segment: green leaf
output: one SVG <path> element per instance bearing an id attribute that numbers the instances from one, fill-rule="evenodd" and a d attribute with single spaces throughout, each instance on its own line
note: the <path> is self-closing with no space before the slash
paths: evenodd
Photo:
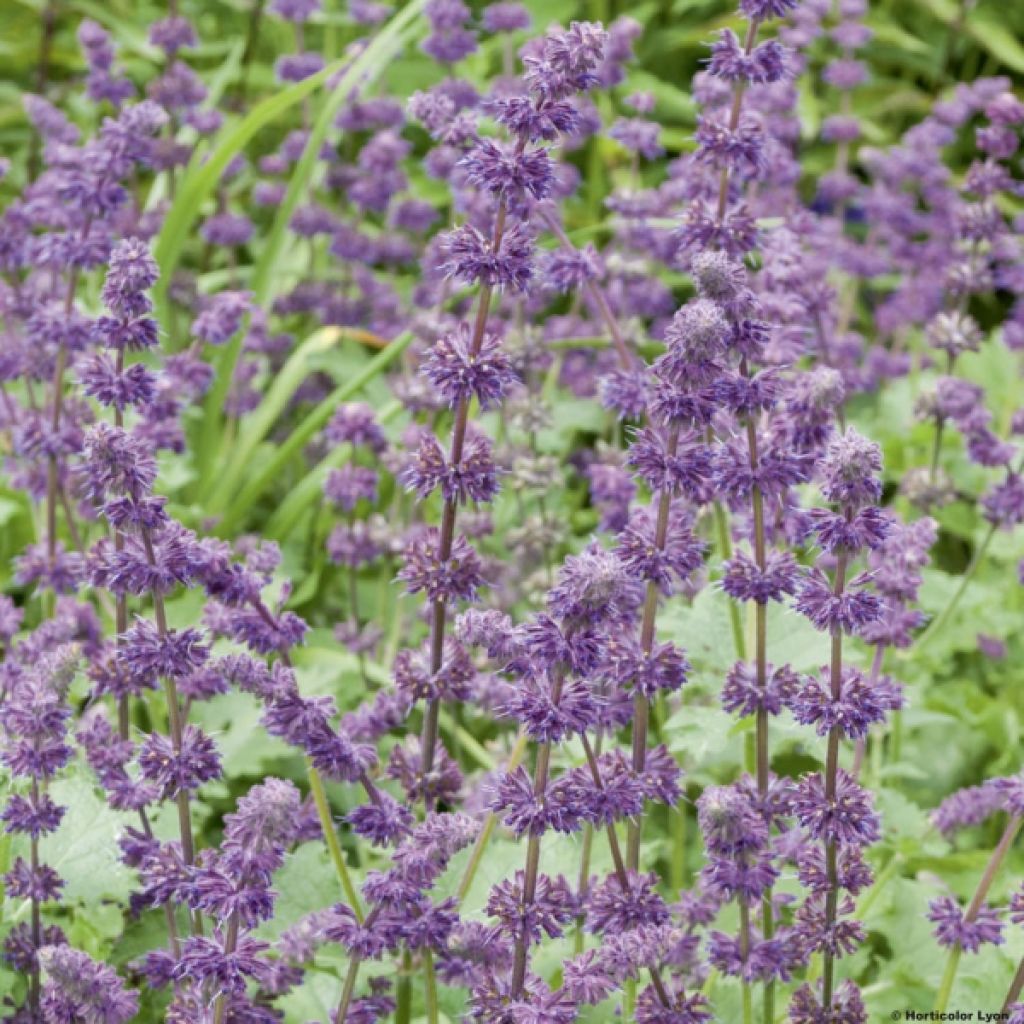
<path id="1" fill-rule="evenodd" d="M 283 931 L 307 914 L 339 901 L 342 897 L 338 879 L 323 842 L 318 840 L 305 843 L 287 857 L 283 866 L 274 874 L 273 887 L 277 894 L 274 917 L 259 928 L 259 935 L 264 938 L 275 938 Z"/>
<path id="2" fill-rule="evenodd" d="M 394 340 L 350 380 L 336 388 L 311 411 L 290 433 L 286 441 L 276 448 L 272 457 L 232 500 L 218 526 L 218 532 L 223 533 L 230 531 L 249 507 L 279 475 L 283 469 L 327 422 L 337 405 L 351 398 L 388 367 L 411 343 L 414 336 L 407 332 Z"/>
<path id="3" fill-rule="evenodd" d="M 965 27 L 968 34 L 972 37 L 1002 63 L 1017 72 L 1024 72 L 1024 45 L 1007 29 L 1006 25 L 985 9 L 975 9 L 968 16 Z"/>
<path id="4" fill-rule="evenodd" d="M 154 249 L 154 256 L 160 269 L 160 278 L 152 292 L 161 324 L 168 324 L 167 292 L 184 247 L 202 205 L 216 187 L 228 165 L 256 134 L 316 90 L 344 67 L 344 62 L 335 62 L 311 77 L 288 87 L 260 102 L 241 121 L 222 130 L 218 143 L 206 160 L 193 166 L 182 181 L 176 198 L 168 213 Z"/>
<path id="5" fill-rule="evenodd" d="M 287 190 L 269 233 L 260 243 L 260 255 L 251 279 L 251 286 L 257 306 L 267 307 L 273 298 L 277 277 L 276 272 L 285 236 L 297 203 L 307 195 L 323 143 L 335 122 L 338 109 L 358 89 L 364 92 L 386 69 L 405 44 L 410 26 L 426 5 L 427 0 L 414 0 L 392 18 L 342 74 L 320 111 L 301 157 L 292 171 Z M 244 332 L 240 330 L 222 351 L 216 365 L 216 376 L 206 400 L 200 453 L 203 458 L 204 479 L 212 465 L 221 414 L 241 348 Z"/>
<path id="6" fill-rule="evenodd" d="M 263 707 L 248 694 L 234 691 L 213 697 L 210 701 L 196 702 L 191 709 L 190 718 L 213 737 L 224 768 L 225 777 L 259 776 L 265 773 L 269 764 L 276 760 L 286 760 L 294 755 L 294 750 L 281 740 L 264 734 L 260 722 Z M 253 742 L 254 735 L 261 737 L 258 743 Z"/>
<path id="7" fill-rule="evenodd" d="M 413 0 L 389 21 L 377 34 L 346 71 L 322 106 L 301 157 L 292 172 L 284 199 L 279 207 L 269 234 L 261 242 L 259 259 L 256 264 L 252 284 L 257 303 L 264 306 L 274 297 L 275 272 L 283 240 L 297 205 L 306 195 L 324 142 L 335 121 L 337 113 L 342 104 L 350 100 L 354 89 L 364 92 L 387 68 L 404 45 L 409 27 L 425 7 L 428 0 Z"/>
<path id="8" fill-rule="evenodd" d="M 87 912 L 93 912 L 107 901 L 126 902 L 135 881 L 134 874 L 120 861 L 117 840 L 131 819 L 109 807 L 88 780 L 76 774 L 53 782 L 49 792 L 56 804 L 68 808 L 57 832 L 42 838 L 39 843 L 41 860 L 55 869 L 65 881 L 63 899 L 65 903 L 81 905 Z"/>
<path id="9" fill-rule="evenodd" d="M 259 405 L 245 420 L 245 429 L 239 433 L 232 450 L 232 459 L 227 468 L 217 476 L 216 487 L 209 501 L 210 509 L 222 508 L 237 484 L 238 477 L 250 460 L 254 449 L 268 434 L 296 391 L 311 372 L 316 358 L 339 342 L 343 333 L 338 327 L 325 327 L 315 332 L 295 349 L 275 377 Z"/>

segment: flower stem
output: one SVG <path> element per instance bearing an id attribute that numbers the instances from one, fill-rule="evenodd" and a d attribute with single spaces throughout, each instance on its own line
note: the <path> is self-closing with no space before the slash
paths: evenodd
<path id="1" fill-rule="evenodd" d="M 237 912 L 233 912 L 229 916 L 223 949 L 226 958 L 230 956 L 235 952 L 237 943 L 239 922 Z M 214 1017 L 213 1024 L 223 1024 L 227 1006 L 225 995 L 222 991 L 217 997 L 214 1010 Z"/>
<path id="2" fill-rule="evenodd" d="M 498 815 L 492 812 L 486 819 L 483 827 L 474 845 L 464 874 L 457 891 L 456 897 L 459 904 L 464 902 L 472 886 L 475 876 L 498 821 Z M 519 765 L 525 753 L 528 741 L 527 733 L 520 733 L 508 760 L 507 770 L 512 771 Z"/>
<path id="3" fill-rule="evenodd" d="M 439 1024 L 439 1009 L 436 976 L 433 961 L 432 952 L 427 946 L 423 951 L 423 958 L 425 978 L 426 1014 L 428 1024 Z"/>
<path id="4" fill-rule="evenodd" d="M 412 960 L 410 951 L 406 948 L 402 953 L 399 975 L 395 988 L 396 1002 L 394 1020 L 396 1024 L 410 1024 L 412 1016 Z"/>
<path id="5" fill-rule="evenodd" d="M 596 281 L 588 280 L 585 285 L 586 291 L 608 331 L 622 367 L 627 370 L 633 367 L 634 359 L 629 350 L 625 338 L 603 290 Z M 575 247 L 556 217 L 541 206 L 541 215 L 551 231 L 565 250 L 575 253 Z"/>
<path id="6" fill-rule="evenodd" d="M 718 542 L 719 551 L 722 561 L 726 561 L 731 558 L 732 548 L 726 511 L 721 502 L 716 500 L 713 504 L 713 514 Z M 746 660 L 746 647 L 743 624 L 738 603 L 730 600 L 728 604 L 730 620 L 736 657 L 740 660 Z M 710 435 L 707 440 L 710 445 L 712 439 Z"/>
<path id="7" fill-rule="evenodd" d="M 981 564 L 995 534 L 996 527 L 993 523 L 978 546 L 968 567 L 961 579 L 958 587 L 950 600 L 919 637 L 916 642 L 907 652 L 920 653 L 931 639 L 942 630 L 958 605 Z"/>
<path id="8" fill-rule="evenodd" d="M 964 922 L 969 923 L 974 921 L 982 907 L 1000 868 L 1021 829 L 1024 819 L 1021 815 L 1014 815 L 1009 818 L 999 842 L 991 854 L 974 894 L 964 913 Z M 962 951 L 961 946 L 957 944 L 950 949 L 943 977 L 938 990 L 934 1007 L 936 1014 L 945 1012 L 952 990 Z"/>
<path id="9" fill-rule="evenodd" d="M 634 696 L 634 713 L 632 725 L 632 768 L 637 775 L 645 770 L 650 714 L 650 700 L 638 689 Z M 648 580 L 646 588 L 640 632 L 640 644 L 644 657 L 649 656 L 654 646 L 659 590 L 655 580 Z M 660 491 L 653 541 L 653 547 L 659 551 L 663 550 L 666 544 L 673 491 L 670 487 Z M 627 865 L 631 871 L 639 870 L 639 853 L 643 820 L 641 811 L 629 824 L 627 834 Z M 670 429 L 666 441 L 666 457 L 670 460 L 676 455 L 680 434 L 680 427 L 675 423 Z"/>
<path id="10" fill-rule="evenodd" d="M 440 699 L 435 697 L 427 701 L 421 731 L 421 774 L 425 780 L 433 769 L 438 740 Z M 430 663 L 432 676 L 436 676 L 443 666 L 447 603 L 443 598 L 434 601 L 431 614 Z M 469 398 L 461 398 L 457 404 L 450 447 L 449 462 L 452 467 L 460 466 L 468 424 Z M 456 500 L 448 500 L 444 503 L 439 537 L 438 558 L 441 563 L 448 562 L 453 547 L 458 504 Z M 471 356 L 475 356 L 482 346 L 494 289 L 489 285 L 482 285 L 480 291 L 470 347 Z M 502 199 L 497 209 L 491 247 L 496 252 L 500 247 L 504 235 L 507 212 L 506 202 Z M 424 786 L 424 799 L 429 809 L 431 801 Z"/>
<path id="11" fill-rule="evenodd" d="M 835 925 L 838 909 L 837 847 L 835 841 L 826 839 L 825 846 L 825 861 L 827 885 L 825 904 L 825 934 L 830 934 Z M 834 806 L 837 786 L 839 750 L 841 731 L 838 725 L 829 730 L 827 745 L 825 785 L 826 805 Z M 842 696 L 842 632 L 837 627 L 831 635 L 830 688 L 833 703 L 838 703 Z M 826 1016 L 831 1014 L 834 983 L 834 955 L 827 948 L 823 955 L 822 1008 Z M 833 588 L 833 592 L 837 597 L 842 595 L 845 588 L 848 555 L 840 553 L 837 558 Z"/>
<path id="12" fill-rule="evenodd" d="M 33 1021 L 38 1016 L 40 1003 L 40 971 L 37 957 L 34 956 L 29 978 L 29 1005 L 33 1015 Z M 42 930 L 40 906 L 38 899 L 34 894 L 31 899 L 31 935 L 33 952 L 36 953 L 42 945 Z M 37 837 L 33 835 L 30 840 L 30 864 L 33 877 L 38 877 L 40 863 Z M 39 806 L 39 786 L 37 778 L 32 778 L 32 801 L 34 806 Z"/>
<path id="13" fill-rule="evenodd" d="M 352 1000 L 361 960 L 359 956 L 352 954 L 344 981 L 338 1009 L 335 1018 L 336 1024 L 346 1024 L 348 1013 Z"/>
<path id="14" fill-rule="evenodd" d="M 164 689 L 171 740 L 176 755 L 180 757 L 183 743 L 183 722 L 176 684 L 172 676 L 164 676 Z M 182 852 L 186 865 L 194 865 L 195 852 L 188 792 L 180 788 L 176 796 Z M 161 638 L 166 638 L 168 631 L 165 608 L 162 595 L 155 588 L 152 592 L 154 612 L 158 633 Z M 155 568 L 157 564 L 151 532 L 145 528 L 140 532 L 148 564 Z M 190 917 L 193 935 L 202 935 L 201 914 L 194 912 Z"/>
<path id="15" fill-rule="evenodd" d="M 950 951 L 936 997 L 934 1006 L 935 1012 L 940 1013 L 944 1012 L 948 1004 L 962 951 L 959 945 L 955 945 Z"/>
<path id="16" fill-rule="evenodd" d="M 342 888 L 358 923 L 363 924 L 364 915 L 358 895 L 343 855 L 334 825 L 330 807 L 320 774 L 311 762 L 307 761 L 307 774 L 325 842 Z"/>
<path id="17" fill-rule="evenodd" d="M 1008 990 L 1002 1008 L 1002 1013 L 1008 1014 L 1012 1005 L 1018 1001 L 1022 988 L 1024 988 L 1024 959 L 1023 957 L 1018 965 L 1017 970 Z"/>

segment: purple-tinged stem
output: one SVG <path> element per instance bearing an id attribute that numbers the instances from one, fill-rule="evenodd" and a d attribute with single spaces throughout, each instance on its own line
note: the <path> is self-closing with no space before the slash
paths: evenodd
<path id="1" fill-rule="evenodd" d="M 40 905 L 37 897 L 33 894 L 31 900 L 31 936 L 33 951 L 33 961 L 29 978 L 29 1003 L 34 1019 L 38 1016 L 40 1003 L 40 971 L 37 954 L 42 944 L 42 930 Z M 38 845 L 38 838 L 34 833 L 30 839 L 30 864 L 33 877 L 37 877 L 40 865 Z M 33 806 L 38 806 L 40 797 L 38 780 L 33 777 L 31 786 Z"/>
<path id="2" fill-rule="evenodd" d="M 630 889 L 630 880 L 623 859 L 617 834 L 613 823 L 609 822 L 606 829 L 616 877 L 623 892 L 628 893 Z M 581 733 L 580 737 L 591 775 L 597 789 L 603 790 L 604 786 L 597 757 L 585 733 Z M 648 969 L 652 984 L 662 1004 L 666 1007 L 671 1007 L 671 1000 L 657 968 L 651 965 Z"/>
<path id="3" fill-rule="evenodd" d="M 440 698 L 432 698 L 427 702 L 421 730 L 421 773 L 425 780 L 433 769 L 439 734 Z M 447 610 L 447 603 L 443 598 L 433 601 L 431 620 L 430 651 L 431 675 L 437 675 L 443 665 Z M 449 462 L 453 466 L 460 465 L 468 425 L 469 399 L 464 397 L 457 402 L 451 442 Z M 446 500 L 443 507 L 439 541 L 438 558 L 443 564 L 450 558 L 454 541 L 458 505 L 456 500 Z M 481 285 L 470 347 L 471 355 L 475 356 L 482 346 L 493 294 L 492 285 Z M 493 251 L 499 250 L 504 235 L 507 212 L 507 204 L 502 200 L 498 204 L 491 246 Z M 425 785 L 424 799 L 429 808 L 430 802 Z"/>
<path id="4" fill-rule="evenodd" d="M 634 711 L 632 727 L 632 769 L 638 775 L 645 770 L 650 714 L 650 702 L 647 696 L 638 691 L 634 696 Z M 646 587 L 640 633 L 640 646 L 645 657 L 650 655 L 654 644 L 659 591 L 656 581 L 649 580 Z M 656 550 L 661 551 L 665 547 L 673 492 L 673 488 L 666 488 L 660 491 L 653 543 Z M 627 860 L 630 870 L 638 871 L 642 822 L 642 814 L 629 824 L 627 835 Z M 669 428 L 666 444 L 666 454 L 669 461 L 676 455 L 681 430 L 677 424 Z"/>
<path id="5" fill-rule="evenodd" d="M 355 989 L 356 982 L 362 958 L 356 955 L 351 955 L 343 984 L 342 992 L 335 1018 L 336 1024 L 346 1024 Z M 374 915 L 372 914 L 367 920 L 368 925 Z"/>
<path id="6" fill-rule="evenodd" d="M 127 606 L 127 596 L 120 594 L 115 596 L 115 644 L 117 649 L 121 646 L 122 638 L 128 627 Z M 119 735 L 122 740 L 127 740 L 130 734 L 131 712 L 130 696 L 126 694 L 118 699 L 118 713 Z M 125 536 L 121 528 L 114 528 L 114 544 L 115 552 L 119 553 L 123 551 L 125 546 Z M 124 348 L 119 346 L 116 357 L 116 373 L 119 378 L 124 370 Z M 123 410 L 119 405 L 115 405 L 115 426 L 122 429 L 124 425 Z"/>
<path id="7" fill-rule="evenodd" d="M 617 319 L 613 313 L 604 291 L 596 281 L 588 280 L 585 285 L 586 291 L 606 326 L 623 369 L 629 370 L 633 368 L 635 361 L 630 351 Z M 568 251 L 575 253 L 576 249 L 556 217 L 541 207 L 541 216 L 562 247 Z"/>
<path id="8" fill-rule="evenodd" d="M 239 923 L 237 911 L 233 911 L 229 917 L 223 947 L 224 957 L 230 957 L 235 951 L 237 943 Z M 217 997 L 214 1009 L 214 1024 L 223 1024 L 226 1011 L 226 997 L 222 991 Z"/>
<path id="9" fill-rule="evenodd" d="M 183 743 L 183 725 L 181 708 L 174 678 L 168 675 L 163 679 L 171 741 L 176 755 L 180 757 Z M 177 808 L 183 857 L 186 864 L 192 866 L 195 861 L 195 848 L 191 822 L 190 803 L 187 791 L 179 789 L 175 799 Z M 154 588 L 152 595 L 156 623 L 159 636 L 163 639 L 168 633 L 166 613 L 162 595 Z M 156 567 L 156 557 L 150 530 L 142 528 L 141 537 L 148 562 L 151 567 Z M 202 935 L 202 922 L 200 913 L 196 912 L 189 916 L 193 935 Z"/>
<path id="10" fill-rule="evenodd" d="M 964 913 L 964 923 L 969 924 L 975 920 L 984 903 L 996 876 L 1024 823 L 1024 818 L 1020 815 L 1013 815 L 1009 819 L 999 842 L 993 851 L 985 868 L 976 890 Z M 951 994 L 963 948 L 958 943 L 950 949 L 945 969 L 936 998 L 934 1009 L 935 1013 L 945 1013 Z"/>
<path id="11" fill-rule="evenodd" d="M 758 708 L 755 723 L 756 769 L 759 796 L 763 797 L 767 791 L 769 768 L 767 712 Z M 767 606 L 759 602 L 756 607 L 755 640 L 757 681 L 762 693 L 766 684 Z M 755 485 L 751 494 L 755 533 L 755 557 L 759 570 L 763 572 L 765 567 L 765 542 L 763 496 L 760 488 Z M 746 85 L 741 78 L 734 85 L 728 123 L 729 133 L 735 132 L 739 124 Z M 720 173 L 716 215 L 719 223 L 723 223 L 728 203 L 730 170 L 727 164 Z M 769 887 L 762 900 L 762 927 L 765 939 L 774 935 L 772 892 Z M 749 416 L 746 425 L 750 463 L 755 475 L 759 463 L 756 426 L 753 418 Z M 741 903 L 740 941 L 742 954 L 745 961 L 750 944 L 749 908 Z M 774 1017 L 774 988 L 772 980 L 765 981 L 763 1007 L 764 1024 L 772 1024 Z M 743 45 L 745 55 L 750 56 L 756 41 L 761 20 L 753 17 L 749 22 Z M 743 986 L 744 1017 L 750 1019 L 750 985 L 745 982 Z M 749 375 L 745 359 L 741 365 L 741 373 Z"/>
<path id="12" fill-rule="evenodd" d="M 1010 1007 L 1019 1000 L 1021 992 L 1024 987 L 1024 958 L 1022 958 L 1018 966 L 1017 970 L 1008 990 L 1002 1006 L 1002 1014 L 1009 1014 Z"/>
<path id="13" fill-rule="evenodd" d="M 824 934 L 831 934 L 837 917 L 838 903 L 837 848 L 835 840 L 825 840 L 825 855 L 827 890 L 826 894 Z M 825 784 L 825 802 L 831 807 L 835 801 L 838 773 L 839 747 L 841 732 L 839 726 L 834 726 L 828 733 Z M 842 696 L 842 651 L 843 635 L 841 629 L 834 628 L 831 637 L 830 678 L 831 699 L 837 705 Z M 823 973 L 822 1006 L 826 1014 L 831 1013 L 834 984 L 834 956 L 827 948 L 823 955 Z M 841 553 L 837 558 L 833 589 L 834 596 L 841 596 L 845 589 L 847 565 L 847 554 Z"/>

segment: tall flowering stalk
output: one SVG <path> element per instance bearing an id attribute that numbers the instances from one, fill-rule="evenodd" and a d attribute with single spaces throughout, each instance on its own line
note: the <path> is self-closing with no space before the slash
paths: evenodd
<path id="1" fill-rule="evenodd" d="M 39 839 L 57 830 L 66 810 L 47 794 L 48 783 L 68 764 L 73 752 L 67 740 L 67 725 L 72 713 L 66 697 L 81 653 L 69 642 L 50 649 L 44 633 L 15 645 L 4 664 L 5 701 L 0 706 L 0 727 L 3 743 L 1 760 L 17 782 L 0 817 L 6 833 L 28 838 L 28 859 L 19 853 L 3 878 L 5 892 L 9 898 L 28 901 L 30 922 L 14 926 L 4 942 L 4 959 L 28 977 L 27 1007 L 30 1019 L 37 1020 L 41 1005 L 41 967 L 43 947 L 66 942 L 63 930 L 56 926 L 43 926 L 42 906 L 58 901 L 64 883 L 57 871 L 40 860 Z"/>
<path id="2" fill-rule="evenodd" d="M 435 441 L 427 437 L 407 480 L 422 498 L 438 487 L 444 500 L 440 528 L 417 543 L 400 575 L 413 593 L 423 589 L 431 602 L 430 671 L 436 678 L 443 666 L 448 603 L 473 596 L 481 581 L 469 543 L 456 533 L 457 510 L 466 500 L 489 501 L 496 491 L 496 478 L 488 442 L 478 435 L 467 440 L 471 400 L 476 398 L 483 408 L 498 401 L 513 379 L 509 358 L 500 351 L 500 338 L 486 329 L 495 289 L 524 290 L 531 274 L 532 243 L 525 219 L 531 201 L 544 199 L 553 187 L 553 171 L 546 147 L 541 144 L 575 128 L 578 115 L 567 99 L 597 82 L 594 71 L 601 57 L 604 34 L 597 26 L 576 23 L 566 32 L 554 32 L 545 39 L 537 56 L 527 56 L 524 79 L 528 93 L 493 100 L 493 115 L 515 140 L 511 150 L 481 137 L 461 159 L 469 181 L 491 197 L 495 205 L 488 236 L 470 223 L 454 230 L 445 238 L 446 274 L 479 287 L 475 318 L 436 343 L 422 370 L 454 409 L 454 421 L 447 459 Z M 421 737 L 421 763 L 424 776 L 432 772 L 438 737 L 440 695 L 427 700 Z"/>
<path id="3" fill-rule="evenodd" d="M 115 658 L 126 692 L 137 692 L 163 681 L 172 754 L 167 768 L 158 770 L 156 760 L 167 755 L 154 733 L 148 742 L 151 766 L 146 774 L 176 801 L 182 850 L 186 865 L 194 863 L 195 851 L 188 793 L 219 770 L 210 740 L 185 723 L 177 682 L 201 667 L 209 653 L 196 629 L 172 630 L 167 621 L 164 597 L 179 585 L 190 581 L 195 574 L 194 540 L 165 514 L 163 499 L 152 492 L 158 470 L 152 446 L 123 427 L 99 424 L 86 435 L 82 471 L 87 491 L 115 530 L 114 545 L 99 542 L 92 554 L 91 579 L 94 585 L 105 586 L 115 594 L 122 610 L 129 594 L 151 598 L 155 622 L 140 619 L 119 634 Z M 144 244 L 128 241 L 117 250 L 105 284 L 104 298 L 113 315 L 100 321 L 118 354 L 115 363 L 101 356 L 93 362 L 90 390 L 116 407 L 150 402 L 154 394 L 154 377 L 142 367 L 125 369 L 123 352 L 154 347 L 158 335 L 155 321 L 147 315 L 152 308 L 146 292 L 157 280 L 157 267 Z"/>
<path id="4" fill-rule="evenodd" d="M 621 753 L 596 754 L 587 733 L 609 723 L 605 703 L 594 684 L 609 674 L 603 666 L 620 655 L 619 634 L 635 627 L 642 589 L 616 556 L 593 543 L 581 555 L 568 557 L 547 599 L 547 608 L 509 636 L 505 648 L 491 649 L 508 660 L 505 670 L 520 680 L 506 707 L 537 746 L 532 775 L 520 767 L 497 777 L 491 804 L 517 836 L 528 836 L 524 869 L 492 889 L 487 909 L 515 939 L 510 976 L 503 970 L 491 970 L 472 991 L 473 1019 L 511 1023 L 535 1006 L 543 1021 L 573 1020 L 572 1002 L 600 1003 L 625 981 L 646 971 L 651 978 L 637 1005 L 637 1020 L 653 1022 L 673 1012 L 695 1022 L 707 1019 L 702 999 L 662 976 L 662 966 L 675 963 L 668 948 L 679 941 L 667 907 L 654 889 L 654 877 L 629 870 L 619 845 L 614 823 L 638 812 L 646 798 L 672 803 L 679 797 L 677 765 L 664 749 L 652 754 L 643 776 L 634 773 Z M 581 893 L 587 929 L 609 941 L 612 935 L 633 943 L 628 956 L 584 954 L 574 960 L 562 989 L 551 991 L 530 971 L 531 951 L 544 934 L 556 938 L 576 915 L 567 881 L 541 872 L 542 837 L 549 831 L 572 833 L 587 825 L 606 828 L 614 866 L 611 876 Z M 586 765 L 557 774 L 552 761 L 559 742 L 578 736 L 586 757 Z"/>
<path id="5" fill-rule="evenodd" d="M 832 566 L 831 579 L 818 567 L 802 583 L 795 607 L 831 638 L 829 667 L 818 677 L 811 677 L 792 701 L 795 718 L 828 737 L 824 772 L 803 777 L 792 798 L 793 812 L 813 843 L 797 861 L 803 882 L 812 891 L 797 915 L 808 953 L 821 953 L 823 965 L 820 999 L 807 984 L 797 991 L 789 1013 L 798 1024 L 842 1011 L 850 1020 L 865 1020 L 859 992 L 851 980 L 836 984 L 835 962 L 863 940 L 863 928 L 849 916 L 855 908 L 851 897 L 869 884 L 872 876 L 863 859 L 863 848 L 879 839 L 880 824 L 870 796 L 839 763 L 842 739 L 856 739 L 903 701 L 897 689 L 880 683 L 870 686 L 860 671 L 844 664 L 844 637 L 861 631 L 881 616 L 881 600 L 866 588 L 870 577 L 851 575 L 855 557 L 882 544 L 890 525 L 876 505 L 881 495 L 881 454 L 878 447 L 851 430 L 829 442 L 818 466 L 820 491 L 830 507 L 812 509 L 810 524 L 824 553 L 823 559 Z"/>
<path id="6" fill-rule="evenodd" d="M 717 195 L 692 203 L 681 236 L 699 289 L 720 304 L 728 335 L 727 348 L 738 365 L 734 371 L 723 364 L 715 385 L 714 406 L 725 406 L 735 415 L 746 443 L 729 442 L 716 453 L 716 497 L 736 510 L 744 501 L 749 509 L 752 555 L 729 550 L 727 529 L 720 527 L 726 561 L 723 585 L 733 599 L 754 604 L 754 663 L 750 668 L 742 661 L 735 666 L 724 694 L 727 706 L 754 715 L 756 785 L 760 803 L 767 806 L 770 786 L 769 716 L 780 712 L 777 691 L 785 679 L 776 679 L 767 661 L 767 606 L 793 592 L 795 565 L 789 554 L 769 552 L 770 534 L 765 515 L 804 474 L 801 460 L 785 450 L 779 437 L 762 433 L 761 418 L 777 404 L 780 387 L 776 369 L 757 372 L 756 365 L 768 362 L 764 351 L 771 335 L 760 306 L 746 285 L 744 268 L 736 260 L 753 248 L 756 240 L 754 225 L 741 190 L 769 174 L 768 137 L 758 113 L 744 113 L 744 97 L 753 86 L 771 87 L 791 76 L 792 54 L 775 39 L 757 43 L 759 31 L 766 21 L 784 16 L 797 5 L 795 0 L 742 0 L 739 11 L 748 19 L 743 42 L 728 28 L 713 45 L 708 68 L 710 76 L 728 84 L 732 91 L 723 112 L 708 111 L 698 119 L 696 161 L 717 173 Z M 749 899 L 754 891 L 762 898 L 762 929 L 765 943 L 772 943 L 774 928 L 770 877 L 766 884 L 736 891 L 741 914 L 740 959 L 746 961 L 752 953 Z M 764 973 L 764 1019 L 774 1019 L 773 972 Z M 750 1015 L 748 982 L 758 971 L 742 969 L 745 1017 Z M 747 694 L 738 703 L 735 699 L 737 688 Z M 738 645 L 737 652 L 743 659 L 746 647 Z M 709 416 L 706 435 L 713 434 Z"/>

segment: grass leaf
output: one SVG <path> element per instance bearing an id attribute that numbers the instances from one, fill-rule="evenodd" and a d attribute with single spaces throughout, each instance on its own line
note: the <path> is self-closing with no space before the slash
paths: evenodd
<path id="1" fill-rule="evenodd" d="M 277 447 L 267 464 L 248 481 L 226 510 L 218 526 L 218 532 L 222 535 L 230 532 L 253 502 L 260 497 L 286 466 L 327 422 L 337 405 L 352 398 L 370 381 L 383 372 L 412 343 L 414 335 L 407 332 L 394 340 L 350 380 L 336 388 L 297 424 L 283 443 Z"/>

